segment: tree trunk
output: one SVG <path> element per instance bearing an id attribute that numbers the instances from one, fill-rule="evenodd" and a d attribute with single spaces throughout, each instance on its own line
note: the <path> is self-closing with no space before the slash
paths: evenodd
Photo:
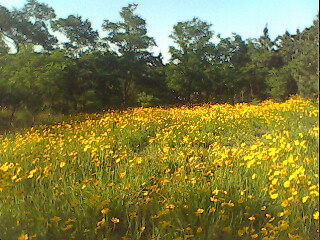
<path id="1" fill-rule="evenodd" d="M 10 118 L 10 126 L 13 127 L 14 127 L 13 123 L 14 117 L 16 111 L 16 107 L 14 105 L 12 111 Z"/>
<path id="2" fill-rule="evenodd" d="M 32 115 L 32 128 L 35 124 L 36 118 L 36 112 L 33 112 Z"/>
<path id="3" fill-rule="evenodd" d="M 127 95 L 126 86 L 126 82 L 123 90 L 123 92 L 122 96 L 123 94 L 122 99 L 122 109 L 125 109 L 127 104 Z"/>
<path id="4" fill-rule="evenodd" d="M 248 83 L 250 84 L 250 88 L 251 100 L 255 99 L 254 98 L 253 93 L 253 89 L 251 81 Z"/>
<path id="5" fill-rule="evenodd" d="M 124 83 L 122 97 L 122 108 L 125 109 L 127 107 L 128 95 L 130 84 L 131 76 L 129 74 L 131 73 L 127 73 L 127 75 Z"/>

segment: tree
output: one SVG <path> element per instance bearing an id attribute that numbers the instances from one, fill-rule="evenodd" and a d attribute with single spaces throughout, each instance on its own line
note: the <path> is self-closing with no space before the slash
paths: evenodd
<path id="1" fill-rule="evenodd" d="M 83 17 L 70 15 L 66 19 L 61 18 L 57 20 L 53 23 L 53 29 L 60 32 L 60 33 L 64 34 L 69 41 L 63 44 L 66 50 L 68 55 L 74 57 L 78 57 L 87 52 L 91 52 L 95 50 L 97 46 L 99 38 L 99 35 L 97 31 L 93 30 L 92 25 L 91 27 L 91 22 L 87 19 L 83 21 L 82 18 Z"/>
<path id="2" fill-rule="evenodd" d="M 57 42 L 57 38 L 53 35 L 52 30 L 52 24 L 56 16 L 54 9 L 50 7 L 46 4 L 40 3 L 35 0 L 28 0 L 21 12 L 20 16 L 25 19 L 32 24 L 33 32 L 32 41 L 36 44 L 42 46 L 46 50 L 52 50 Z"/>
<path id="3" fill-rule="evenodd" d="M 227 101 L 233 103 L 237 101 L 244 101 L 244 94 L 246 93 L 248 82 L 248 77 L 245 72 L 244 67 L 248 64 L 250 60 L 248 44 L 242 39 L 240 35 L 233 33 L 232 37 L 223 38 L 219 37 L 221 41 L 217 44 L 216 51 L 216 58 L 215 62 L 220 65 L 220 70 L 223 73 L 217 83 L 217 98 L 221 101 Z"/>
<path id="4" fill-rule="evenodd" d="M 100 111 L 107 108 L 119 107 L 121 103 L 121 90 L 117 80 L 118 75 L 119 63 L 119 58 L 115 54 L 108 52 L 103 53 L 85 54 L 77 61 L 77 78 L 78 84 L 82 90 L 78 96 L 78 101 L 77 101 L 81 108 L 81 111 L 90 112 Z"/>
<path id="5" fill-rule="evenodd" d="M 1 58 L 2 68 L 1 66 L 0 88 L 2 91 L 1 105 L 6 107 L 12 111 L 10 122 L 12 123 L 16 111 L 20 108 L 26 108 L 31 111 L 31 112 L 34 117 L 42 108 L 44 100 L 43 88 L 45 87 L 43 80 L 40 76 L 45 64 L 45 55 L 35 54 L 33 51 L 32 46 L 25 46 L 15 55 L 8 55 L 5 57 Z"/>
<path id="6" fill-rule="evenodd" d="M 318 96 L 319 92 L 319 52 L 318 54 L 319 46 L 319 17 L 317 17 L 310 28 L 306 28 L 301 34 L 296 34 L 296 46 L 295 51 L 292 57 L 293 60 L 288 64 L 292 71 L 292 75 L 296 81 L 298 89 L 298 94 L 303 97 L 309 98 L 313 98 Z"/>
<path id="7" fill-rule="evenodd" d="M 289 95 L 298 93 L 297 92 L 297 84 L 292 75 L 290 67 L 286 65 L 279 69 L 274 68 L 270 70 L 268 75 L 267 78 L 267 82 L 270 88 L 269 94 L 274 98 L 274 99 L 282 101 L 286 99 Z"/>
<path id="8" fill-rule="evenodd" d="M 207 64 L 206 55 L 207 48 L 211 45 L 210 40 L 214 33 L 210 29 L 211 25 L 194 17 L 191 21 L 180 22 L 173 27 L 173 32 L 170 36 L 176 45 L 176 47 L 171 46 L 169 50 L 172 56 L 171 58 L 171 62 L 167 69 L 167 78 L 169 88 L 176 92 L 178 98 L 184 101 L 190 102 L 193 96 L 202 94 L 205 89 L 206 76 L 204 73 Z"/>
<path id="9" fill-rule="evenodd" d="M 110 22 L 109 20 L 105 20 L 102 26 L 104 30 L 108 32 L 108 36 L 104 39 L 115 45 L 116 51 L 120 57 L 119 61 L 120 65 L 119 66 L 118 78 L 122 92 L 122 106 L 126 108 L 129 98 L 134 86 L 145 73 L 147 64 L 148 64 L 151 54 L 149 51 L 151 47 L 156 45 L 153 38 L 147 36 L 146 22 L 138 15 L 135 12 L 138 6 L 137 4 L 129 4 L 127 7 L 123 7 L 120 14 L 122 21 L 118 22 Z"/>
<path id="10" fill-rule="evenodd" d="M 319 19 L 318 15 L 310 28 L 307 28 L 301 32 L 297 30 L 296 34 L 291 34 L 287 32 L 283 35 L 277 38 L 277 42 L 278 54 L 281 58 L 283 63 L 281 67 L 277 71 L 273 69 L 268 79 L 269 84 L 271 88 L 271 95 L 282 100 L 289 96 L 289 94 L 293 94 L 297 93 L 303 97 L 312 98 L 318 95 L 318 74 L 319 70 L 318 65 L 318 55 L 319 39 L 318 35 L 319 29 Z"/>
<path id="11" fill-rule="evenodd" d="M 22 45 L 27 44 L 33 43 L 32 44 L 41 46 L 44 50 L 52 50 L 57 41 L 56 37 L 50 32 L 51 26 L 52 21 L 56 16 L 53 9 L 49 7 L 45 4 L 41 4 L 34 0 L 28 0 L 23 9 L 19 10 L 15 9 L 11 11 L 0 5 L 0 37 L 5 43 L 9 43 L 17 53 Z"/>

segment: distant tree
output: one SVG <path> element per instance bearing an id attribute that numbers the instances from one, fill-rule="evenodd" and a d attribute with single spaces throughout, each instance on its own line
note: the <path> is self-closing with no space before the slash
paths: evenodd
<path id="1" fill-rule="evenodd" d="M 172 103 L 174 97 L 171 93 L 166 84 L 165 77 L 165 67 L 162 61 L 162 57 L 160 53 L 158 56 L 145 55 L 145 62 L 147 62 L 146 66 L 145 71 L 141 77 L 137 82 L 136 88 L 137 94 L 137 102 L 139 105 L 150 106 L 161 104 L 165 104 Z"/>
<path id="2" fill-rule="evenodd" d="M 272 68 L 268 73 L 267 80 L 267 82 L 270 88 L 270 90 L 269 94 L 270 94 L 272 98 L 282 101 L 286 99 L 289 95 L 298 93 L 297 92 L 297 84 L 295 80 L 292 75 L 291 68 L 287 65 L 286 65 L 279 69 Z"/>
<path id="3" fill-rule="evenodd" d="M 52 24 L 56 16 L 54 9 L 50 7 L 46 4 L 40 3 L 35 0 L 28 0 L 21 12 L 21 17 L 32 23 L 34 28 L 33 32 L 32 41 L 36 44 L 40 45 L 46 50 L 52 50 L 57 42 L 57 39 L 52 32 Z"/>
<path id="4" fill-rule="evenodd" d="M 56 15 L 53 9 L 45 4 L 41 4 L 34 0 L 28 0 L 23 9 L 21 10 L 13 9 L 15 10 L 10 11 L 6 8 L 0 5 L 0 38 L 8 45 L 7 43 L 10 43 L 17 53 L 22 45 L 27 44 L 33 43 L 32 44 L 41 46 L 44 50 L 52 50 L 57 41 L 56 37 L 50 31 L 52 22 Z"/>
<path id="5" fill-rule="evenodd" d="M 46 55 L 45 61 L 42 66 L 40 72 L 38 72 L 38 78 L 40 78 L 43 86 L 42 90 L 42 94 L 44 97 L 44 108 L 45 108 L 53 112 L 64 113 L 73 113 L 77 111 L 77 100 L 79 93 L 79 89 L 81 86 L 78 81 L 77 75 L 78 71 L 76 61 L 65 56 L 65 52 L 61 50 L 57 49 Z"/>
<path id="6" fill-rule="evenodd" d="M 241 69 L 241 73 L 243 80 L 243 84 L 240 92 L 241 96 L 240 98 L 242 102 L 243 101 L 262 100 L 268 96 L 268 86 L 266 82 L 267 77 L 270 69 L 268 65 L 272 57 L 272 53 L 265 47 L 259 42 L 259 39 L 251 39 L 246 42 L 247 48 L 247 55 L 249 59 L 244 65 Z"/>
<path id="7" fill-rule="evenodd" d="M 263 63 L 266 69 L 268 69 L 268 74 L 266 77 L 266 81 L 268 85 L 269 89 L 269 95 L 273 98 L 277 100 L 284 100 L 291 94 L 297 94 L 297 84 L 292 75 L 292 72 L 288 64 L 290 62 L 294 52 L 294 39 L 292 35 L 287 31 L 281 36 L 279 36 L 275 39 L 274 44 L 276 50 L 272 52 L 266 52 L 262 54 L 264 61 Z"/>
<path id="8" fill-rule="evenodd" d="M 14 57 L 15 56 L 6 54 L 7 55 L 0 56 L 0 104 L 1 108 L 5 108 L 9 111 L 11 111 L 10 121 L 10 125 L 12 125 L 16 111 L 17 111 L 24 97 L 24 86 L 22 86 L 18 83 L 15 82 L 17 81 L 12 80 L 10 74 L 12 74 L 12 72 L 9 67 L 14 65 L 13 64 Z"/>
<path id="9" fill-rule="evenodd" d="M 1 105 L 5 106 L 12 111 L 11 118 L 12 123 L 16 111 L 20 108 L 27 107 L 32 113 L 34 117 L 40 110 L 43 105 L 44 97 L 42 90 L 43 86 L 42 78 L 39 78 L 39 71 L 42 71 L 43 64 L 45 64 L 44 55 L 36 55 L 33 51 L 32 46 L 24 46 L 17 55 L 8 55 L 0 60 L 2 61 L 0 84 L 2 91 Z"/>
<path id="10" fill-rule="evenodd" d="M 117 80 L 118 74 L 118 69 L 119 59 L 116 55 L 109 52 L 102 54 L 97 53 L 93 54 L 86 54 L 81 57 L 78 61 L 77 70 L 78 68 L 77 78 L 80 85 L 83 90 L 79 96 L 79 100 L 78 102 L 81 107 L 81 111 L 92 112 L 96 111 L 100 111 L 107 108 L 119 107 L 121 103 L 121 90 Z"/>
<path id="11" fill-rule="evenodd" d="M 248 64 L 250 60 L 249 49 L 247 43 L 242 39 L 240 35 L 233 33 L 232 37 L 222 38 L 220 36 L 220 42 L 217 44 L 216 63 L 220 65 L 220 69 L 223 73 L 217 83 L 217 98 L 222 101 L 226 101 L 234 103 L 236 101 L 243 101 L 243 95 L 247 88 L 249 80 L 245 72 L 244 67 Z"/>
<path id="12" fill-rule="evenodd" d="M 130 4 L 126 7 L 123 7 L 120 14 L 122 21 L 118 22 L 110 22 L 109 20 L 105 20 L 102 26 L 104 30 L 108 32 L 108 35 L 105 39 L 116 47 L 115 51 L 120 55 L 118 78 L 121 87 L 122 97 L 122 106 L 127 107 L 130 94 L 134 90 L 134 85 L 138 83 L 139 79 L 145 74 L 151 54 L 149 50 L 151 47 L 156 45 L 154 39 L 148 36 L 147 35 L 146 22 L 138 15 L 135 12 L 138 6 L 137 4 Z"/>
<path id="13" fill-rule="evenodd" d="M 24 45 L 16 55 L 8 54 L 0 57 L 0 106 L 5 107 L 12 112 L 11 117 L 11 122 L 13 121 L 15 113 L 19 110 L 26 109 L 32 114 L 34 123 L 36 115 L 43 110 L 53 110 L 59 112 L 67 113 L 74 112 L 74 100 L 80 85 L 71 78 L 74 74 L 71 70 L 75 63 L 70 59 L 66 58 L 62 52 L 55 50 L 51 54 L 43 53 L 34 53 L 32 44 L 31 46 Z"/>
<path id="14" fill-rule="evenodd" d="M 273 68 L 268 78 L 268 80 L 271 90 L 271 95 L 281 100 L 283 100 L 291 94 L 297 93 L 303 97 L 310 98 L 317 96 L 318 92 L 318 78 L 319 69 L 318 65 L 319 31 L 319 20 L 317 16 L 310 28 L 307 28 L 301 32 L 297 30 L 296 34 L 291 34 L 287 32 L 283 35 L 278 37 L 276 43 L 278 56 L 282 59 L 282 67 L 277 69 Z"/>
<path id="15" fill-rule="evenodd" d="M 292 57 L 293 60 L 288 64 L 292 71 L 292 75 L 297 83 L 298 89 L 298 94 L 302 96 L 302 97 L 311 98 L 318 96 L 319 92 L 319 28 L 319 17 L 317 17 L 310 28 L 306 28 L 301 34 L 296 34 L 296 46 L 295 51 Z"/>
<path id="16" fill-rule="evenodd" d="M 210 30 L 211 25 L 197 18 L 193 18 L 192 20 L 178 23 L 173 27 L 173 32 L 170 36 L 176 45 L 175 47 L 171 46 L 169 50 L 171 54 L 171 62 L 167 69 L 167 78 L 169 88 L 173 90 L 177 95 L 178 98 L 184 101 L 191 102 L 193 95 L 201 95 L 205 90 L 206 77 L 205 70 L 207 65 L 206 56 L 206 50 L 210 44 L 210 40 L 213 35 L 213 31 Z"/>
<path id="17" fill-rule="evenodd" d="M 93 30 L 92 25 L 91 27 L 91 22 L 87 19 L 83 21 L 82 18 L 83 17 L 70 15 L 66 18 L 60 18 L 53 23 L 53 29 L 65 35 L 68 40 L 68 42 L 63 43 L 63 47 L 66 51 L 68 55 L 74 57 L 78 57 L 87 52 L 91 52 L 96 50 L 99 38 L 99 35 L 97 31 Z"/>
<path id="18" fill-rule="evenodd" d="M 258 40 L 258 41 L 263 49 L 268 50 L 266 51 L 270 52 L 272 51 L 274 47 L 274 43 L 271 39 L 269 35 L 269 33 L 268 24 L 266 24 L 265 28 L 263 30 L 263 34 Z"/>

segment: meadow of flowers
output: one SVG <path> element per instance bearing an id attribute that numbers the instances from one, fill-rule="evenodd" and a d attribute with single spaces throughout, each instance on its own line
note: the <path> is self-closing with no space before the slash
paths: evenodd
<path id="1" fill-rule="evenodd" d="M 0 239 L 5 240 L 17 239 L 21 240 L 34 239 L 142 240 L 227 239 L 317 239 L 319 227 L 318 126 L 318 113 L 317 104 L 296 97 L 280 104 L 269 100 L 256 105 L 244 104 L 229 105 L 225 104 L 160 108 L 137 108 L 124 111 L 107 111 L 101 114 L 85 115 L 51 126 L 39 126 L 20 133 L 0 135 Z"/>

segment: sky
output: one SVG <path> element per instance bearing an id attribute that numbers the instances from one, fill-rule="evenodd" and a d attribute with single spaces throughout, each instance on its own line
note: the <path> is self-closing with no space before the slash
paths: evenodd
<path id="1" fill-rule="evenodd" d="M 160 50 L 166 63 L 169 58 L 168 47 L 174 45 L 169 36 L 172 32 L 173 26 L 179 22 L 191 20 L 193 17 L 197 17 L 201 20 L 212 24 L 212 29 L 216 35 L 220 33 L 222 37 L 229 37 L 234 33 L 241 35 L 243 39 L 256 38 L 262 35 L 263 29 L 268 23 L 269 32 L 271 39 L 283 34 L 286 30 L 293 34 L 297 29 L 302 30 L 306 27 L 311 26 L 312 22 L 319 11 L 319 5 L 318 0 L 130 0 L 38 0 L 38 2 L 45 3 L 54 8 L 58 17 L 66 17 L 71 14 L 81 16 L 85 19 L 89 19 L 92 23 L 93 28 L 97 30 L 103 35 L 101 28 L 103 20 L 117 21 L 120 20 L 119 13 L 122 7 L 126 6 L 130 3 L 138 3 L 138 7 L 136 13 L 146 20 L 148 33 L 149 36 L 154 38 L 159 47 L 152 49 L 156 55 Z M 20 8 L 26 3 L 26 0 L 0 0 L 0 4 L 10 9 L 13 7 Z"/>

